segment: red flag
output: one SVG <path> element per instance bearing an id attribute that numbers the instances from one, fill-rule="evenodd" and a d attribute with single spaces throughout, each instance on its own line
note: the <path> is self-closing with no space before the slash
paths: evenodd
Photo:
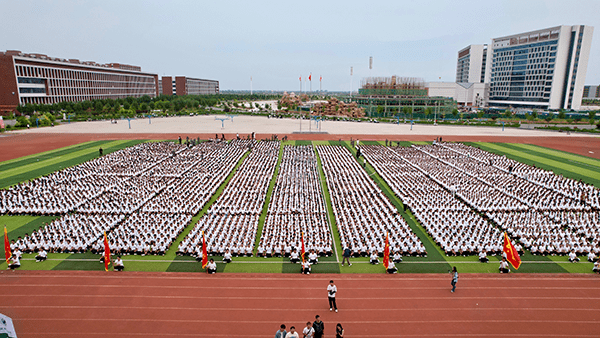
<path id="1" fill-rule="evenodd" d="M 507 259 L 512 265 L 515 269 L 519 269 L 521 262 L 519 255 L 517 251 L 512 244 L 505 231 L 504 233 L 504 237 L 503 252 L 507 254 Z"/>
<path id="2" fill-rule="evenodd" d="M 9 264 L 9 261 L 12 256 L 9 239 L 8 240 L 6 225 L 4 227 L 4 244 L 5 256 L 7 264 Z"/>
<path id="3" fill-rule="evenodd" d="M 299 80 L 301 83 L 301 77 L 300 75 Z"/>
<path id="4" fill-rule="evenodd" d="M 203 270 L 205 267 L 206 269 L 206 267 L 208 263 L 208 259 L 206 243 L 204 233 L 203 231 L 202 233 L 203 246 L 202 253 L 202 260 L 201 262 Z"/>
<path id="5" fill-rule="evenodd" d="M 110 251 L 109 242 L 108 242 L 106 233 L 104 230 L 104 259 L 105 271 L 108 271 L 108 266 L 110 265 L 111 255 Z"/>
<path id="6" fill-rule="evenodd" d="M 386 270 L 388 269 L 389 263 L 390 248 L 389 243 L 389 236 L 387 232 L 386 235 L 384 251 L 383 264 Z"/>
<path id="7" fill-rule="evenodd" d="M 308 78 L 310 82 L 311 80 L 312 82 L 312 74 L 310 74 Z"/>
<path id="8" fill-rule="evenodd" d="M 301 255 L 302 263 L 306 262 L 305 261 L 305 253 L 306 255 L 305 245 L 303 237 L 303 233 L 301 233 Z"/>
<path id="9" fill-rule="evenodd" d="M 322 81 L 322 76 L 320 76 L 320 81 Z"/>

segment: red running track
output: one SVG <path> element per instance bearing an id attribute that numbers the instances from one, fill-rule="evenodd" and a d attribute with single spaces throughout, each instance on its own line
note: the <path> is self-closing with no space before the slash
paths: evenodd
<path id="1" fill-rule="evenodd" d="M 12 159 L 55 149 L 88 141 L 127 139 L 177 139 L 180 135 L 185 140 L 186 136 L 203 139 L 213 138 L 215 134 L 80 134 L 11 133 L 0 136 L 0 162 Z M 595 158 L 600 159 L 600 137 L 574 137 L 562 136 L 558 136 L 535 137 L 483 136 L 461 136 L 453 135 L 443 136 L 443 140 L 455 142 L 497 142 L 533 144 Z M 408 135 L 404 134 L 394 135 L 349 135 L 327 134 L 288 134 L 289 140 L 347 140 L 354 139 L 383 141 L 387 139 L 395 141 L 432 141 L 436 137 L 429 135 Z M 257 134 L 255 138 L 260 139 L 271 137 L 271 135 Z M 225 134 L 227 139 L 235 138 L 235 134 Z M 279 139 L 287 135 L 279 134 Z"/>
<path id="2" fill-rule="evenodd" d="M 455 294 L 450 293 L 450 276 L 435 274 L 352 275 L 226 274 L 210 275 L 194 273 L 184 273 L 52 271 L 5 271 L 0 277 L 3 292 L 0 298 L 0 312 L 13 318 L 18 337 L 137 337 L 141 336 L 214 337 L 273 337 L 280 324 L 293 325 L 300 329 L 317 314 L 321 315 L 326 327 L 326 337 L 333 337 L 336 323 L 342 323 L 346 331 L 345 337 L 507 337 L 598 337 L 600 328 L 600 279 L 597 275 L 531 274 L 498 275 L 494 274 L 461 274 Z M 328 311 L 326 287 L 330 279 L 334 279 L 338 287 L 338 313 Z"/>

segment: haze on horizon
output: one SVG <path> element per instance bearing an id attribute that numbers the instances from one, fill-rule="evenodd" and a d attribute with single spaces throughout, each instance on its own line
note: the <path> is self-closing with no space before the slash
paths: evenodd
<path id="1" fill-rule="evenodd" d="M 354 67 L 353 90 L 357 89 L 361 78 L 368 76 L 384 76 L 397 75 L 423 78 L 427 81 L 455 81 L 457 51 L 470 44 L 489 44 L 492 38 L 555 26 L 582 24 L 595 27 L 585 84 L 600 84 L 600 1 L 531 0 L 527 1 L 509 0 L 490 2 L 465 0 L 461 1 L 427 0 L 410 3 L 406 1 L 316 1 L 292 2 L 270 1 L 113 1 L 16 1 L 0 0 L 1 15 L 0 50 L 20 50 L 27 53 L 40 53 L 55 57 L 103 63 L 117 62 L 141 66 L 143 71 L 155 72 L 161 75 L 176 75 L 219 80 L 221 90 L 249 90 L 252 75 L 254 90 L 300 90 L 299 76 L 313 75 L 312 90 L 319 90 L 319 76 L 323 76 L 323 90 L 347 92 L 350 88 L 350 66 Z M 374 57 L 373 70 L 368 69 L 369 55 Z"/>

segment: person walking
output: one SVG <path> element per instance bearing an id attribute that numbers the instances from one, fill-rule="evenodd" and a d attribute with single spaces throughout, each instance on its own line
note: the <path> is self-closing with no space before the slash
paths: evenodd
<path id="1" fill-rule="evenodd" d="M 344 266 L 344 262 L 347 262 L 348 264 L 348 266 L 350 266 L 352 265 L 349 260 L 350 257 L 352 253 L 348 247 L 346 247 L 343 252 L 343 257 L 342 264 L 340 265 Z"/>
<path id="2" fill-rule="evenodd" d="M 343 338 L 344 334 L 344 330 L 340 322 L 336 326 L 336 338 Z"/>
<path id="3" fill-rule="evenodd" d="M 333 280 L 330 280 L 330 283 L 327 288 L 328 294 L 328 298 L 330 309 L 332 312 L 334 308 L 336 313 L 338 310 L 336 302 L 336 298 L 337 288 Z"/>
<path id="4" fill-rule="evenodd" d="M 315 321 L 312 326 L 312 327 L 314 330 L 314 338 L 322 338 L 324 335 L 324 324 L 321 320 L 319 315 L 316 315 L 315 317 Z"/>
<path id="5" fill-rule="evenodd" d="M 456 284 L 458 279 L 458 275 L 456 267 L 453 267 L 451 274 L 452 274 L 452 280 L 451 282 L 452 288 L 451 292 L 454 293 L 456 288 Z"/>

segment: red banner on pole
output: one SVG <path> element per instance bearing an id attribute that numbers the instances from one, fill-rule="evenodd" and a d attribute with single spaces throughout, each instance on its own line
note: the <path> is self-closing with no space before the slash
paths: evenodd
<path id="1" fill-rule="evenodd" d="M 111 261 L 111 255 L 110 251 L 109 242 L 108 242 L 106 233 L 104 230 L 104 259 L 105 271 L 108 271 L 108 266 L 110 265 Z"/>
<path id="2" fill-rule="evenodd" d="M 201 262 L 203 270 L 206 267 L 208 263 L 208 259 L 206 243 L 204 232 L 202 232 L 202 243 L 203 247 L 202 252 L 202 260 Z"/>
<path id="3" fill-rule="evenodd" d="M 383 264 L 386 270 L 387 268 L 388 270 L 389 262 L 390 249 L 389 242 L 389 236 L 387 232 L 386 234 L 385 244 L 384 251 Z"/>
<path id="4" fill-rule="evenodd" d="M 9 239 L 8 240 L 6 225 L 4 227 L 4 246 L 6 262 L 7 262 L 10 266 L 9 261 L 12 256 Z"/>
<path id="5" fill-rule="evenodd" d="M 512 244 L 506 232 L 504 232 L 504 237 L 503 252 L 506 253 L 507 259 L 515 269 L 519 269 L 521 262 L 519 255 L 517 251 Z"/>

